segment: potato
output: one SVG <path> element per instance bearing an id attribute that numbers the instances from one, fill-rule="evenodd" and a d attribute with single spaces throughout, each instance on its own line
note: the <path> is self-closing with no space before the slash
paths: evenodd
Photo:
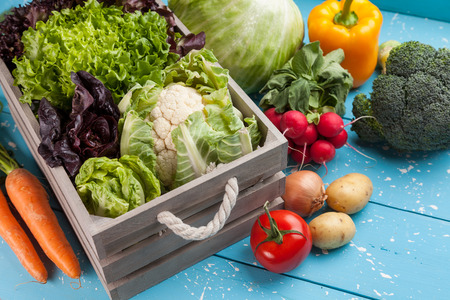
<path id="1" fill-rule="evenodd" d="M 328 250 L 338 248 L 348 243 L 354 236 L 356 232 L 356 228 L 354 223 L 350 216 L 341 212 L 326 212 L 313 219 L 309 224 L 310 229 L 312 236 L 313 245 L 321 249 Z"/>
<path id="2" fill-rule="evenodd" d="M 327 200 L 326 201 L 329 207 L 336 211 L 352 214 L 358 212 L 364 208 L 368 202 L 373 192 L 373 185 L 370 179 L 365 175 L 358 173 L 350 173 L 333 181 L 326 189 Z"/>

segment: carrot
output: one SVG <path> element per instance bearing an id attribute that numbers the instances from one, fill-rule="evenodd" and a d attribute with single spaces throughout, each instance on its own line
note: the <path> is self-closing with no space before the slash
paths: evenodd
<path id="1" fill-rule="evenodd" d="M 38 179 L 31 173 L 25 169 L 19 168 L 16 162 L 9 156 L 4 147 L 0 145 L 0 169 L 7 174 L 5 182 L 6 189 L 8 196 L 44 252 L 55 264 L 59 268 L 67 275 L 72 278 L 79 278 L 81 273 L 80 266 L 77 258 L 57 220 L 56 216 L 50 206 L 47 193 Z"/>
<path id="2" fill-rule="evenodd" d="M 11 248 L 21 263 L 31 276 L 41 283 L 46 283 L 48 275 L 44 265 L 41 260 L 27 235 L 13 215 L 10 210 L 6 199 L 3 193 L 0 190 L 0 235 Z"/>

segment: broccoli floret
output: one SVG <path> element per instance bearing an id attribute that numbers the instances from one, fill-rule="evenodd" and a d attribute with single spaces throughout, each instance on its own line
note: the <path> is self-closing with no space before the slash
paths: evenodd
<path id="1" fill-rule="evenodd" d="M 390 51 L 386 64 L 386 74 L 396 75 L 398 76 L 407 77 L 419 71 L 425 71 L 435 58 L 437 50 L 432 46 L 416 41 L 408 41 L 410 42 L 405 42 L 395 47 Z"/>
<path id="2" fill-rule="evenodd" d="M 446 48 L 440 48 L 437 52 L 434 60 L 430 63 L 427 72 L 438 78 L 444 83 L 446 87 L 450 89 L 450 49 Z"/>
<path id="3" fill-rule="evenodd" d="M 448 84 L 450 76 L 450 58 L 449 50 L 445 48 L 436 50 L 430 46 L 416 42 L 406 42 L 392 50 L 387 61 L 387 74 L 378 76 L 373 83 L 370 99 L 363 94 L 355 97 L 353 104 L 353 113 L 355 117 L 366 115 L 374 116 L 378 122 L 367 122 L 372 119 L 363 119 L 356 122 L 352 125 L 352 129 L 356 132 L 361 139 L 371 142 L 378 142 L 383 139 L 394 148 L 401 150 L 413 151 L 446 149 L 450 148 L 450 89 Z M 418 53 L 412 50 L 416 49 Z"/>
<path id="4" fill-rule="evenodd" d="M 369 142 L 375 143 L 384 141 L 385 139 L 383 135 L 382 128 L 378 121 L 374 118 L 363 118 L 352 124 L 351 130 L 355 131 L 362 140 Z M 353 102 L 353 109 L 352 111 L 355 118 L 358 118 L 364 116 L 372 116 L 373 114 L 372 107 L 370 99 L 367 98 L 365 94 L 361 93 L 356 95 Z M 364 134 L 359 135 L 360 132 Z"/>

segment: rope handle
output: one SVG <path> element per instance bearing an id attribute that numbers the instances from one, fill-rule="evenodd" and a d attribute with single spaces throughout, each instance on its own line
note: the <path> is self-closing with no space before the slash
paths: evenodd
<path id="1" fill-rule="evenodd" d="M 225 187 L 225 193 L 221 204 L 218 211 L 210 222 L 205 226 L 197 227 L 193 227 L 187 224 L 183 223 L 183 221 L 170 212 L 166 211 L 161 212 L 157 215 L 157 219 L 161 224 L 165 225 L 177 235 L 186 240 L 203 240 L 216 234 L 225 224 L 231 213 L 231 211 L 235 205 L 239 190 L 237 179 L 234 177 L 229 179 Z"/>

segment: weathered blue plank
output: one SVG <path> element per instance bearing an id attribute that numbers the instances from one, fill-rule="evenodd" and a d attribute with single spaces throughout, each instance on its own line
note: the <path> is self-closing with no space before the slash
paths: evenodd
<path id="1" fill-rule="evenodd" d="M 184 271 L 170 278 L 158 285 L 137 296 L 136 299 L 160 298 L 165 296 L 174 299 L 288 299 L 321 299 L 325 298 L 334 299 L 364 299 L 357 294 L 346 293 L 336 289 L 302 280 L 288 276 L 272 273 L 256 267 L 216 256 L 212 256 Z M 249 247 L 243 246 L 240 250 L 247 251 Z"/>

